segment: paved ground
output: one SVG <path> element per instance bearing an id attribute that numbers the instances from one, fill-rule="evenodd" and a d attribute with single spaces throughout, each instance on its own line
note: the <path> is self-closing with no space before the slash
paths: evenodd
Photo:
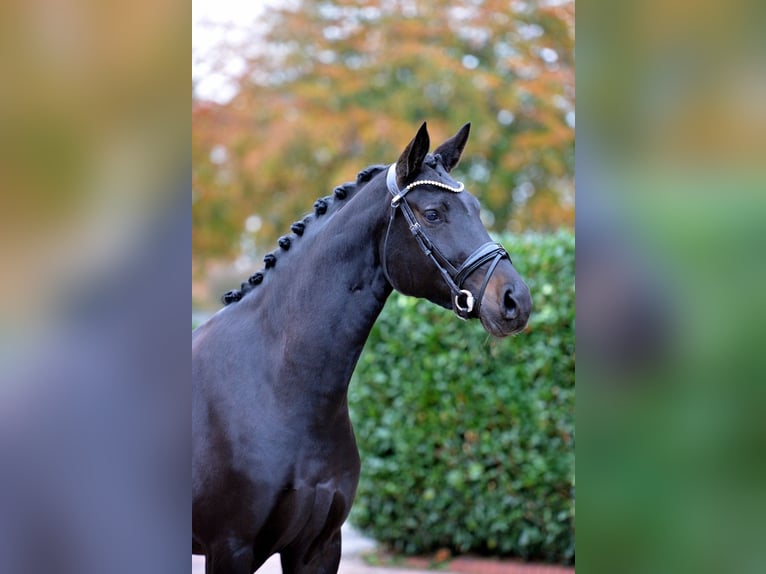
<path id="1" fill-rule="evenodd" d="M 422 574 L 422 570 L 403 570 L 385 567 L 373 567 L 366 564 L 362 558 L 362 554 L 375 549 L 375 542 L 364 537 L 345 524 L 343 530 L 342 556 L 340 565 L 339 574 Z M 281 574 L 281 568 L 278 554 L 274 555 L 258 570 L 258 574 Z M 204 574 L 204 558 L 197 556 L 192 556 L 192 574 Z M 449 574 L 451 573 L 442 570 L 442 574 Z"/>
<path id="2" fill-rule="evenodd" d="M 363 559 L 363 555 L 375 549 L 375 542 L 361 535 L 346 524 L 343 528 L 342 556 L 340 565 L 339 574 L 422 574 L 429 565 L 427 560 L 414 559 L 408 562 L 413 568 L 369 566 Z M 556 566 L 540 565 L 465 557 L 460 557 L 450 561 L 449 570 L 438 569 L 438 574 L 574 574 L 574 568 L 567 568 Z M 258 574 L 282 574 L 278 555 L 274 555 L 258 570 Z M 204 574 L 204 557 L 192 556 L 192 574 Z"/>

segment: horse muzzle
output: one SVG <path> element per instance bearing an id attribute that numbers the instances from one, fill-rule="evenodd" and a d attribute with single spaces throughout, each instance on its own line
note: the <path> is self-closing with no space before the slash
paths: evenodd
<path id="1" fill-rule="evenodd" d="M 520 332 L 526 327 L 532 310 L 532 301 L 528 287 L 518 276 L 511 278 L 506 277 L 502 274 L 491 280 L 479 316 L 481 323 L 490 334 L 497 337 L 503 337 Z"/>

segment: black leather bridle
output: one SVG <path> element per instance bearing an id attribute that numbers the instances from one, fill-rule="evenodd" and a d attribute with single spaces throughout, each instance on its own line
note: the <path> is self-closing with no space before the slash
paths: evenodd
<path id="1" fill-rule="evenodd" d="M 489 281 L 499 262 L 504 258 L 511 259 L 503 246 L 496 242 L 487 242 L 478 248 L 456 269 L 432 242 L 417 221 L 413 212 L 406 200 L 406 194 L 413 188 L 419 185 L 428 185 L 438 187 L 458 194 L 465 188 L 461 182 L 456 188 L 441 182 L 430 180 L 416 180 L 400 191 L 396 181 L 396 164 L 392 164 L 388 169 L 386 180 L 387 187 L 392 196 L 390 216 L 384 241 L 382 265 L 385 277 L 392 286 L 396 288 L 387 268 L 387 252 L 388 240 L 397 211 L 401 210 L 410 230 L 424 254 L 435 264 L 450 289 L 453 305 L 453 311 L 461 318 L 478 317 L 484 293 Z M 481 266 L 491 260 L 477 297 L 468 290 L 463 288 L 466 279 Z"/>

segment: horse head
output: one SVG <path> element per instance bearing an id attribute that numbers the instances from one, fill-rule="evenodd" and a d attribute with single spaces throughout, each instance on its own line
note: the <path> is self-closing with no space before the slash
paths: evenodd
<path id="1" fill-rule="evenodd" d="M 528 288 L 514 267 L 510 257 L 503 247 L 491 239 L 480 218 L 479 201 L 449 174 L 458 163 L 469 135 L 470 124 L 466 124 L 453 136 L 429 154 L 430 140 L 425 123 L 386 174 L 386 186 L 390 194 L 390 212 L 380 254 L 384 274 L 391 285 L 401 293 L 426 299 L 452 310 L 463 319 L 478 318 L 490 334 L 500 337 L 521 331 L 526 325 L 530 315 L 532 303 Z"/>

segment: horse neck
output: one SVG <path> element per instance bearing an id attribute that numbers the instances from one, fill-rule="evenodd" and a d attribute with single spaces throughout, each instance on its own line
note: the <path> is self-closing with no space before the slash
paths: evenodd
<path id="1" fill-rule="evenodd" d="M 283 267 L 270 271 L 269 286 L 264 285 L 263 298 L 258 302 L 259 322 L 276 339 L 275 352 L 281 354 L 283 375 L 291 378 L 289 383 L 308 392 L 340 396 L 343 400 L 354 368 L 371 329 L 392 290 L 380 266 L 379 245 L 387 219 L 386 190 L 377 182 L 371 182 L 354 196 L 339 210 L 312 224 L 318 227 L 296 242 L 295 250 L 285 255 Z M 248 303 L 248 297 L 238 304 Z"/>

